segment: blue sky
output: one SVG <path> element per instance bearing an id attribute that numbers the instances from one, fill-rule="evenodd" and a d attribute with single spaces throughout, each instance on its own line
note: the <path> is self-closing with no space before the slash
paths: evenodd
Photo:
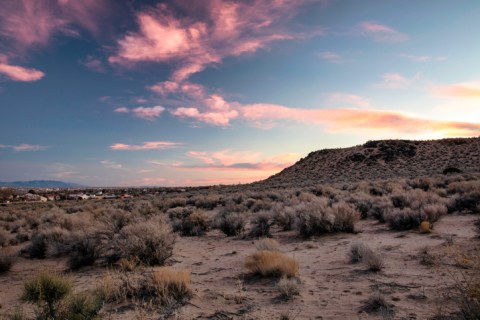
<path id="1" fill-rule="evenodd" d="M 480 135 L 480 65 L 478 61 L 480 46 L 475 31 L 480 29 L 480 3 L 473 1 L 426 0 L 421 2 L 405 1 L 302 0 L 196 1 L 31 0 L 3 0 L 0 24 L 0 181 L 56 179 L 92 186 L 194 185 L 243 183 L 266 178 L 314 150 L 357 145 L 371 139 L 397 138 L 422 139 Z"/>

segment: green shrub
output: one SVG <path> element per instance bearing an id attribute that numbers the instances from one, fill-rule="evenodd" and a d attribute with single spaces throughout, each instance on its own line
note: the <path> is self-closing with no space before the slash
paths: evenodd
<path id="1" fill-rule="evenodd" d="M 72 284 L 70 280 L 64 276 L 59 274 L 47 271 L 43 271 L 25 282 L 22 297 L 21 295 L 21 300 L 38 305 L 41 313 L 39 319 L 57 319 L 58 313 L 58 308 L 61 300 L 71 292 L 72 288 Z"/>

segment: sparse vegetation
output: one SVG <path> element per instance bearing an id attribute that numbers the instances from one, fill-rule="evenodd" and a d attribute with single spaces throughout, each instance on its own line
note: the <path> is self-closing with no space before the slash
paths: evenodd
<path id="1" fill-rule="evenodd" d="M 10 270 L 16 260 L 16 254 L 14 250 L 9 248 L 0 248 L 0 274 L 4 273 Z"/>
<path id="2" fill-rule="evenodd" d="M 263 250 L 272 251 L 279 251 L 279 244 L 276 240 L 269 238 L 263 238 L 265 239 L 261 239 L 255 243 L 256 249 L 259 251 L 265 251 Z"/>
<path id="3" fill-rule="evenodd" d="M 300 293 L 299 282 L 297 278 L 288 278 L 284 276 L 278 282 L 276 287 L 280 294 L 280 297 L 285 299 L 287 300 L 292 299 L 292 298 Z"/>

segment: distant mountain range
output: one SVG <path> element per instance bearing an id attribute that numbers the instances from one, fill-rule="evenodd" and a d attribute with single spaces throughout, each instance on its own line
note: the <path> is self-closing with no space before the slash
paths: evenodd
<path id="1" fill-rule="evenodd" d="M 297 185 L 343 182 L 347 183 L 364 180 L 375 180 L 405 178 L 412 178 L 453 172 L 480 173 L 480 137 L 475 138 L 457 138 L 421 141 L 409 140 L 385 140 L 369 141 L 362 145 L 347 148 L 327 149 L 312 152 L 306 157 L 301 159 L 293 165 L 261 182 L 261 184 L 274 185 L 292 184 Z"/>
<path id="2" fill-rule="evenodd" d="M 4 187 L 25 188 L 76 188 L 83 187 L 82 185 L 60 181 L 48 180 L 35 180 L 31 181 L 24 181 L 2 182 L 0 180 L 0 187 Z"/>

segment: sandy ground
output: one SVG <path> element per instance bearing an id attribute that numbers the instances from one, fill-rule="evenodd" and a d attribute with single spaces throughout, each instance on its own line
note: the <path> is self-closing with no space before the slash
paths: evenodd
<path id="1" fill-rule="evenodd" d="M 441 306 L 446 307 L 441 298 L 442 289 L 451 279 L 451 274 L 463 271 L 452 263 L 451 254 L 460 249 L 466 251 L 478 248 L 480 242 L 476 236 L 473 222 L 478 217 L 463 215 L 448 215 L 436 224 L 432 233 L 426 235 L 416 231 L 397 232 L 389 230 L 386 225 L 370 220 L 358 222 L 358 234 L 334 234 L 306 240 L 296 237 L 295 233 L 274 231 L 273 236 L 280 244 L 280 250 L 297 260 L 300 265 L 301 294 L 292 300 L 286 301 L 279 298 L 275 279 L 252 278 L 245 275 L 243 267 L 246 256 L 255 251 L 255 240 L 228 238 L 216 230 L 202 237 L 178 237 L 171 263 L 173 267 L 191 270 L 194 296 L 187 304 L 173 312 L 170 317 L 175 319 L 281 319 L 281 315 L 288 315 L 290 319 L 385 319 L 384 315 L 359 311 L 365 300 L 377 291 L 383 294 L 387 301 L 394 305 L 394 319 L 428 319 L 435 315 Z M 61 259 L 51 260 L 29 260 L 21 258 L 9 272 L 0 276 L 0 314 L 6 314 L 21 304 L 19 298 L 25 279 L 41 269 L 66 270 L 65 261 Z M 386 264 L 384 269 L 378 273 L 370 272 L 364 264 L 350 264 L 346 255 L 352 242 L 363 242 L 382 255 Z M 74 280 L 77 290 L 92 290 L 96 285 L 106 268 L 91 266 L 69 273 Z M 107 319 L 158 319 L 162 316 L 114 306 L 104 313 Z M 436 259 L 433 266 L 421 265 L 419 251 L 427 246 Z"/>

